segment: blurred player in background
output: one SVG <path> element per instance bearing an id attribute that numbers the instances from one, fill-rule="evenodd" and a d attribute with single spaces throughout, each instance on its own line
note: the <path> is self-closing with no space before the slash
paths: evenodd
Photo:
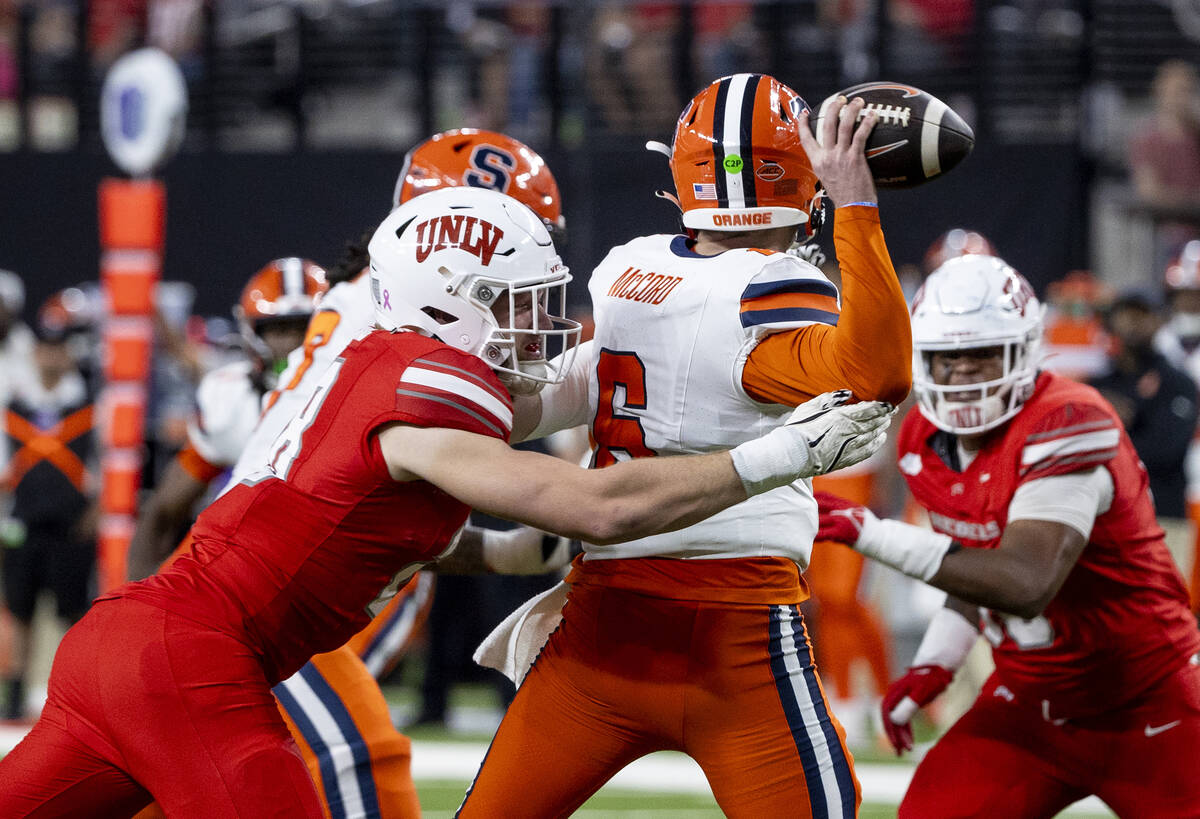
<path id="1" fill-rule="evenodd" d="M 129 577 L 136 580 L 149 576 L 176 546 L 192 519 L 194 508 L 214 479 L 233 467 L 243 452 L 261 413 L 264 395 L 275 386 L 281 370 L 286 366 L 288 353 L 302 345 L 308 324 L 327 285 L 324 269 L 307 259 L 291 257 L 272 260 L 249 278 L 233 311 L 247 356 L 204 375 L 196 392 L 197 415 L 189 426 L 187 443 L 163 472 L 153 493 L 142 502 L 139 518 L 129 549 Z"/>
<path id="2" fill-rule="evenodd" d="M 13 454 L 3 467 L 4 491 L 11 494 L 11 507 L 0 521 L 0 564 L 3 570 L 4 600 L 16 624 L 5 686 L 4 719 L 20 719 L 25 711 L 27 668 L 32 650 L 32 623 L 39 594 L 46 590 L 54 595 L 57 615 L 68 625 L 78 621 L 88 609 L 95 558 L 95 493 L 93 418 L 93 396 L 72 352 L 72 338 L 90 331 L 92 318 L 81 290 L 69 289 L 52 296 L 39 310 L 31 359 L 35 377 L 13 381 L 3 416 L 7 450 Z"/>
<path id="3" fill-rule="evenodd" d="M 237 484 L 200 515 L 191 552 L 158 574 L 101 597 L 64 640 L 55 659 L 47 705 L 34 729 L 0 764 L 0 815 L 81 815 L 103 805 L 108 815 L 123 815 L 156 799 L 168 815 L 322 817 L 318 796 L 269 688 L 299 670 L 313 654 L 334 649 L 367 624 L 373 602 L 452 547 L 473 505 L 489 513 L 594 542 L 617 542 L 690 525 L 749 497 L 868 456 L 882 444 L 889 408 L 880 403 L 845 404 L 844 396 L 825 395 L 800 407 L 790 422 L 732 450 L 690 457 L 645 459 L 603 470 L 585 470 L 553 457 L 512 450 L 510 389 L 520 395 L 563 378 L 568 362 L 548 362 L 543 353 L 554 342 L 571 347 L 580 325 L 564 318 L 567 273 L 539 217 L 516 201 L 493 191 L 457 188 L 416 197 L 385 219 L 369 246 L 378 329 L 363 332 L 326 371 L 306 410 L 288 423 L 269 468 Z"/>
<path id="4" fill-rule="evenodd" d="M 668 155 L 687 235 L 646 236 L 613 249 L 590 278 L 596 334 L 577 377 L 540 401 L 541 423 L 533 436 L 591 420 L 597 472 L 613 464 L 655 462 L 655 456 L 713 451 L 772 428 L 796 405 L 828 389 L 846 386 L 859 398 L 900 402 L 908 392 L 911 357 L 907 311 L 879 226 L 875 189 L 862 147 L 877 117 L 863 111 L 863 100 L 835 102 L 819 147 L 807 121 L 808 107 L 795 92 L 767 75 L 739 74 L 713 82 L 684 108 Z M 524 816 L 567 816 L 628 762 L 656 750 L 683 750 L 701 764 L 721 808 L 733 816 L 855 815 L 860 795 L 842 730 L 830 713 L 817 677 L 798 605 L 808 596 L 801 572 L 808 561 L 817 514 L 808 483 L 804 482 L 763 495 L 687 530 L 613 545 L 586 545 L 564 588 L 527 605 L 535 609 L 557 599 L 562 616 L 540 618 L 553 633 L 524 678 L 459 814 L 467 818 L 510 814 L 516 793 Z M 845 284 L 844 303 L 820 270 L 787 250 L 812 238 L 820 225 L 825 190 L 839 208 L 834 238 Z M 541 641 L 524 660 L 511 659 L 502 627 L 479 657 L 521 675 Z"/>
<path id="5" fill-rule="evenodd" d="M 1044 319 L 1043 342 L 1044 368 L 1074 380 L 1086 382 L 1103 374 L 1108 366 L 1110 340 L 1104 325 L 1104 314 L 1114 295 L 1111 289 L 1088 270 L 1069 271 L 1062 279 L 1050 283 L 1046 289 L 1047 308 Z"/>
<path id="6" fill-rule="evenodd" d="M 1200 634 L 1187 608 L 1186 592 L 1156 522 L 1145 471 L 1114 410 L 1094 389 L 1040 369 L 1041 308 L 1028 282 L 998 257 L 968 256 L 948 262 L 931 276 L 913 304 L 914 386 L 920 409 L 908 412 L 898 437 L 899 467 L 916 499 L 928 509 L 935 531 L 877 518 L 863 506 L 821 494 L 821 534 L 950 593 L 945 606 L 932 620 L 908 672 L 890 687 L 883 704 L 884 727 L 898 752 L 912 748 L 911 716 L 943 691 L 981 630 L 992 644 L 997 669 L 972 707 L 923 758 L 900 809 L 900 817 L 1050 817 L 1086 795 L 1096 794 L 1121 816 L 1200 817 L 1200 778 L 1195 777 L 1195 749 L 1200 746 Z"/>
<path id="7" fill-rule="evenodd" d="M 1200 386 L 1200 240 L 1188 241 L 1180 253 L 1166 267 L 1163 280 L 1169 315 L 1167 322 L 1155 334 L 1154 345 L 1173 365 L 1185 371 Z M 1187 515 L 1191 523 L 1193 541 L 1187 557 L 1191 565 L 1190 595 L 1192 610 L 1200 617 L 1200 427 L 1190 446 L 1185 465 L 1187 485 Z"/>

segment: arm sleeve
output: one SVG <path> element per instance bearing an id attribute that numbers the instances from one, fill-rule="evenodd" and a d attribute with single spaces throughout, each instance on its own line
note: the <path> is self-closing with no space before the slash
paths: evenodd
<path id="1" fill-rule="evenodd" d="M 1072 527 L 1081 533 L 1085 539 L 1089 538 L 1096 518 L 1108 510 L 1113 499 L 1114 485 L 1111 476 L 1105 467 L 1098 466 L 1086 471 L 1057 475 L 1028 481 L 1019 486 L 1010 503 L 1008 511 L 1008 521 L 1029 519 L 1053 521 Z"/>
<path id="2" fill-rule="evenodd" d="M 849 387 L 857 398 L 901 403 L 911 387 L 912 341 L 907 306 L 885 244 L 876 207 L 850 206 L 838 209 L 834 237 L 842 274 L 842 305 L 835 326 L 819 323 L 765 337 L 750 353 L 742 374 L 743 389 L 756 400 L 793 406 L 823 392 Z"/>

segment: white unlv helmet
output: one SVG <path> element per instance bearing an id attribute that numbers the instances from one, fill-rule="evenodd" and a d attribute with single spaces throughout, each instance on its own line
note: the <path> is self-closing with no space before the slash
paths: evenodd
<path id="1" fill-rule="evenodd" d="M 1001 259 L 984 255 L 968 255 L 949 260 L 932 272 L 914 298 L 912 308 L 914 389 L 923 415 L 940 429 L 959 435 L 978 434 L 994 428 L 1013 417 L 1032 393 L 1041 362 L 1042 308 L 1027 280 Z M 987 347 L 1003 347 L 1003 373 L 999 378 L 965 386 L 936 384 L 930 367 L 933 352 L 966 350 Z"/>
<path id="2" fill-rule="evenodd" d="M 560 382 L 569 370 L 581 329 L 580 323 L 566 318 L 566 285 L 572 278 L 556 252 L 542 218 L 515 199 L 487 188 L 456 187 L 439 189 L 413 198 L 393 211 L 376 230 L 369 244 L 371 286 L 377 324 L 386 330 L 414 330 L 476 356 L 492 367 L 513 394 L 531 394 L 546 384 Z M 560 351 L 568 352 L 552 366 L 546 358 Z M 535 330 L 530 305 L 537 305 Z"/>

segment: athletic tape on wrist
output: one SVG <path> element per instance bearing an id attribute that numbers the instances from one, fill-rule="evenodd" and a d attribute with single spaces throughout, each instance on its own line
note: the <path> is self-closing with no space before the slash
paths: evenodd
<path id="1" fill-rule="evenodd" d="M 972 624 L 959 612 L 943 607 L 932 618 L 913 659 L 912 666 L 937 665 L 952 671 L 957 670 L 963 663 L 979 637 L 978 628 Z"/>
<path id="2" fill-rule="evenodd" d="M 936 573 L 953 541 L 949 536 L 899 521 L 875 519 L 872 515 L 866 522 L 854 548 L 859 552 L 920 580 L 927 581 Z"/>
<path id="3" fill-rule="evenodd" d="M 812 460 L 807 446 L 794 440 L 794 435 L 785 427 L 781 427 L 762 437 L 744 443 L 730 451 L 734 466 L 749 497 L 792 483 L 801 476 Z"/>

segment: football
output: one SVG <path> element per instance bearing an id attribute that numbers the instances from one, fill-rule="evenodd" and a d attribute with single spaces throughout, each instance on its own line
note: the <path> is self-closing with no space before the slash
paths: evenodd
<path id="1" fill-rule="evenodd" d="M 917 88 L 903 83 L 876 81 L 856 85 L 841 91 L 822 102 L 813 123 L 815 134 L 821 135 L 820 123 L 837 96 L 843 95 L 849 99 L 860 96 L 866 104 L 860 117 L 873 110 L 878 114 L 878 120 L 866 143 L 866 154 L 876 185 L 881 188 L 907 188 L 922 184 L 941 175 L 959 164 L 974 148 L 974 132 L 956 112 L 940 100 Z"/>

